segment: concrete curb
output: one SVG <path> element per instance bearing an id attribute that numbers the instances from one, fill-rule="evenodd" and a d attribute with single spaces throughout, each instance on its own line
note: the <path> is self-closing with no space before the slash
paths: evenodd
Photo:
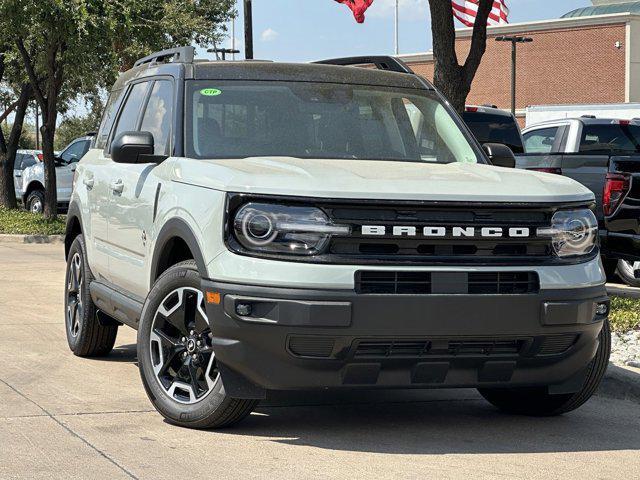
<path id="1" fill-rule="evenodd" d="M 64 242 L 64 235 L 20 235 L 0 234 L 0 244 L 55 244 Z"/>
<path id="2" fill-rule="evenodd" d="M 629 400 L 635 402 L 640 403 L 640 369 L 629 367 L 623 367 L 612 364 L 610 364 L 597 393 L 603 396 L 619 399 Z"/>

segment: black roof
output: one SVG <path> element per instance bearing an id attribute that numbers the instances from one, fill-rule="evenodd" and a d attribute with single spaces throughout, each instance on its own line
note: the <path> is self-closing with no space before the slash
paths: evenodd
<path id="1" fill-rule="evenodd" d="M 401 73 L 373 68 L 314 63 L 280 63 L 265 61 L 178 61 L 166 63 L 155 63 L 152 56 L 138 62 L 136 66 L 119 77 L 113 89 L 118 89 L 136 79 L 160 75 L 170 75 L 178 78 L 202 80 L 290 81 L 385 86 L 400 88 L 420 89 L 432 88 L 428 82 L 412 73 Z M 384 57 L 360 57 L 380 59 Z"/>

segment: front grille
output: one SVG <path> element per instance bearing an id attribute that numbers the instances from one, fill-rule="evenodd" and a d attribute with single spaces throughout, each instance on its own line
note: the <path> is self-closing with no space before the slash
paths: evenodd
<path id="1" fill-rule="evenodd" d="M 326 358 L 330 357 L 334 349 L 335 339 L 330 337 L 298 336 L 300 337 L 291 337 L 289 340 L 289 350 L 295 355 L 305 357 Z"/>
<path id="2" fill-rule="evenodd" d="M 468 275 L 468 294 L 525 294 L 538 293 L 539 289 L 539 280 L 538 275 L 534 272 L 499 272 L 479 273 L 475 272 Z"/>
<path id="3" fill-rule="evenodd" d="M 431 342 L 426 340 L 406 341 L 360 341 L 354 354 L 355 358 L 389 358 L 393 357 L 414 358 L 419 358 L 427 355 L 431 347 Z"/>
<path id="4" fill-rule="evenodd" d="M 376 359 L 393 358 L 416 359 L 428 357 L 454 357 L 469 356 L 473 357 L 510 356 L 518 356 L 530 340 L 520 339 L 471 339 L 441 340 L 416 339 L 408 340 L 401 340 L 361 340 L 357 342 L 353 355 L 354 359 Z"/>
<path id="5" fill-rule="evenodd" d="M 568 334 L 549 336 L 545 339 L 539 352 L 540 355 L 558 355 L 564 353 L 575 344 L 579 335 L 572 333 Z"/>
<path id="6" fill-rule="evenodd" d="M 516 260 L 532 264 L 552 258 L 552 248 L 549 239 L 536 236 L 538 227 L 548 227 L 555 209 L 551 207 L 537 207 L 458 205 L 453 204 L 449 207 L 407 204 L 389 206 L 320 204 L 335 224 L 350 225 L 352 233 L 348 236 L 336 236 L 331 241 L 329 252 L 334 261 L 350 259 L 362 262 L 372 261 L 393 263 L 410 262 L 439 263 L 508 263 Z M 396 226 L 415 228 L 418 234 L 411 236 L 395 236 L 391 233 Z M 364 235 L 362 226 L 385 226 L 385 235 Z M 422 234 L 424 227 L 445 228 L 446 235 L 427 237 Z M 500 228 L 504 234 L 500 237 L 481 236 L 482 228 Z M 512 229 L 529 229 L 529 236 L 524 238 L 506 235 Z M 475 236 L 453 235 L 453 227 L 464 229 L 475 229 Z"/>
<path id="7" fill-rule="evenodd" d="M 415 272 L 389 271 L 357 271 L 355 279 L 356 292 L 360 294 L 411 295 L 450 294 L 487 295 L 517 295 L 539 293 L 539 278 L 536 272 Z"/>

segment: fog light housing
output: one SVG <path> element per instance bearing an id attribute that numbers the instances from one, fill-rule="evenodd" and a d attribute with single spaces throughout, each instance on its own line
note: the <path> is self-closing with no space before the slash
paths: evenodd
<path id="1" fill-rule="evenodd" d="M 242 317 L 247 317 L 251 315 L 252 313 L 252 308 L 251 304 L 243 303 L 241 303 L 236 305 L 236 314 Z"/>
<path id="2" fill-rule="evenodd" d="M 607 316 L 609 313 L 609 304 L 606 302 L 601 302 L 596 305 L 596 315 L 601 317 L 603 316 Z"/>

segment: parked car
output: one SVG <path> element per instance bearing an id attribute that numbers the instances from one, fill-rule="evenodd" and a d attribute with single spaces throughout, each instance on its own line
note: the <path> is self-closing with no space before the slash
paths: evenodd
<path id="1" fill-rule="evenodd" d="M 596 213 L 599 223 L 603 257 L 609 274 L 615 272 L 629 285 L 640 286 L 640 182 L 640 121 L 609 119 L 586 116 L 581 118 L 550 121 L 526 128 L 523 133 L 526 155 L 517 155 L 517 164 L 520 168 L 564 175 L 581 183 L 594 192 L 596 199 Z"/>
<path id="2" fill-rule="evenodd" d="M 476 138 L 481 144 L 492 143 L 496 143 L 506 145 L 516 154 L 520 154 L 524 152 L 523 142 L 520 127 L 514 115 L 507 111 L 499 109 L 494 106 L 474 106 L 470 105 L 465 107 L 465 111 L 463 115 L 463 119 Z"/>
<path id="3" fill-rule="evenodd" d="M 561 177 L 494 166 L 516 164 L 511 150 L 499 144 L 479 146 L 461 120 L 434 87 L 392 57 L 337 59 L 314 64 L 194 62 L 194 47 L 163 51 L 140 60 L 113 86 L 96 142 L 77 167 L 66 232 L 65 326 L 70 349 L 78 356 L 108 355 L 122 323 L 138 330 L 138 359 L 142 382 L 154 407 L 172 423 L 193 428 L 224 427 L 244 419 L 269 390 L 474 387 L 497 408 L 522 414 L 555 415 L 577 409 L 594 393 L 607 367 L 610 349 L 607 295 L 599 255 L 593 193 L 575 181 Z M 388 71 L 350 66 L 362 64 L 381 65 Z"/>
<path id="4" fill-rule="evenodd" d="M 73 178 L 77 163 L 87 152 L 94 137 L 87 135 L 79 138 L 70 143 L 56 158 L 56 176 L 58 208 L 63 211 L 67 210 L 71 195 Z M 44 166 L 41 160 L 22 171 L 21 177 L 22 185 L 19 198 L 23 201 L 26 209 L 34 213 L 43 213 L 45 196 Z"/>
<path id="5" fill-rule="evenodd" d="M 14 182 L 16 197 L 17 199 L 22 200 L 23 194 L 23 183 L 22 179 L 24 170 L 42 161 L 42 152 L 37 150 L 17 150 L 14 166 Z"/>

